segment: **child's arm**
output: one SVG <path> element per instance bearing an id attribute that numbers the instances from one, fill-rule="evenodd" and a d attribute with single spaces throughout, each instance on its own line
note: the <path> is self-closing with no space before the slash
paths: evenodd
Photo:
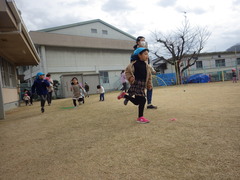
<path id="1" fill-rule="evenodd" d="M 132 67 L 133 69 L 133 64 L 132 63 L 128 65 L 125 70 L 126 79 L 132 84 L 135 80 L 135 76 L 134 78 Z"/>
<path id="2" fill-rule="evenodd" d="M 50 83 L 48 82 L 49 81 L 44 79 L 42 82 L 43 83 L 47 86 L 45 87 L 49 87 L 50 85 Z"/>
<path id="3" fill-rule="evenodd" d="M 152 88 L 152 75 L 151 68 L 148 64 L 147 67 L 148 68 L 147 71 L 148 75 L 147 84 L 147 89 L 151 90 Z"/>
<path id="4" fill-rule="evenodd" d="M 83 88 L 83 94 L 86 95 L 86 91 L 83 87 L 82 90 Z"/>
<path id="5" fill-rule="evenodd" d="M 80 85 L 79 84 L 80 89 L 82 89 L 83 94 L 86 95 L 86 91 L 84 87 Z"/>
<path id="6" fill-rule="evenodd" d="M 84 89 L 79 83 L 79 88 L 83 90 Z"/>

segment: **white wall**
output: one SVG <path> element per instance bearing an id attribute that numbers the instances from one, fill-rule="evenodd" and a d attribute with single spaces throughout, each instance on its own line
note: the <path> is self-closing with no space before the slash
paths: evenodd
<path id="1" fill-rule="evenodd" d="M 187 70 L 185 71 L 189 71 L 190 74 L 203 73 L 221 71 L 228 70 L 232 68 L 236 68 L 236 58 L 240 58 L 240 54 L 234 54 L 236 53 L 228 54 L 224 54 L 218 53 L 222 56 L 220 57 L 218 57 L 218 55 L 200 56 L 198 59 L 198 61 L 202 61 L 203 67 L 202 69 L 198 69 L 196 68 L 196 64 L 192 66 Z M 216 67 L 216 65 L 215 60 L 219 60 L 217 59 L 225 59 L 225 67 Z M 165 70 L 165 73 L 175 73 L 175 71 L 174 66 L 172 66 L 169 64 L 167 64 L 167 68 L 169 68 Z M 240 66 L 238 65 L 239 67 L 237 68 L 240 68 Z"/>
<path id="2" fill-rule="evenodd" d="M 63 29 L 51 31 L 53 33 L 65 34 L 70 35 L 74 35 L 91 37 L 108 38 L 112 39 L 129 40 L 133 40 L 132 38 L 128 37 L 125 35 L 99 22 L 95 22 L 95 23 L 81 25 L 76 27 L 71 27 Z M 91 29 L 93 28 L 93 29 L 97 29 L 97 33 L 91 33 Z M 102 35 L 102 30 L 107 30 L 108 34 L 107 35 L 103 34 Z"/>
<path id="3" fill-rule="evenodd" d="M 119 88 L 119 82 L 120 74 L 121 70 L 125 69 L 130 62 L 130 58 L 132 51 L 114 50 L 89 49 L 72 48 L 58 47 L 45 47 L 46 69 L 46 73 L 51 73 L 53 80 L 58 80 L 60 83 L 60 76 L 64 74 L 77 73 L 99 73 L 99 71 L 107 71 L 109 75 L 109 84 L 103 84 L 106 90 L 111 90 Z M 32 68 L 32 75 L 35 76 L 37 72 L 39 72 L 43 66 L 41 64 L 36 67 L 36 66 Z M 25 71 L 25 79 L 29 79 L 31 77 L 30 70 Z"/>
<path id="4" fill-rule="evenodd" d="M 54 47 L 47 47 L 46 50 L 47 68 L 47 72 L 68 72 L 91 71 L 95 71 L 93 72 L 104 70 L 118 70 L 122 69 L 129 64 L 132 51 L 109 50 L 89 49 L 72 48 Z"/>

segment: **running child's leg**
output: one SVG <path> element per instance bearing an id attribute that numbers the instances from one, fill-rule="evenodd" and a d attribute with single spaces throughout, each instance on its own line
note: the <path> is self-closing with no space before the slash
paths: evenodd
<path id="1" fill-rule="evenodd" d="M 45 105 L 46 99 L 46 95 L 42 95 L 40 96 L 41 100 L 41 107 L 44 107 Z"/>
<path id="2" fill-rule="evenodd" d="M 41 103 L 41 108 L 42 114 L 44 112 L 44 108 L 46 100 L 46 96 L 48 95 L 40 95 Z"/>
<path id="3" fill-rule="evenodd" d="M 31 95 L 30 98 L 30 103 L 32 106 L 33 102 L 33 95 Z"/>
<path id="4" fill-rule="evenodd" d="M 52 92 L 48 92 L 47 97 L 48 106 L 49 105 L 51 105 L 52 97 Z"/>
<path id="5" fill-rule="evenodd" d="M 73 99 L 73 103 L 75 107 L 77 106 L 76 99 Z"/>
<path id="6" fill-rule="evenodd" d="M 131 101 L 134 105 L 139 105 L 139 101 L 140 100 L 136 99 L 137 95 L 134 99 L 133 97 L 128 95 L 124 95 L 124 98 Z"/>
<path id="7" fill-rule="evenodd" d="M 102 101 L 104 101 L 104 93 L 102 93 Z"/>
<path id="8" fill-rule="evenodd" d="M 143 96 L 136 96 L 135 99 L 139 102 L 138 111 L 138 117 L 142 117 L 143 116 L 144 108 L 144 107 L 146 103 L 146 98 Z"/>

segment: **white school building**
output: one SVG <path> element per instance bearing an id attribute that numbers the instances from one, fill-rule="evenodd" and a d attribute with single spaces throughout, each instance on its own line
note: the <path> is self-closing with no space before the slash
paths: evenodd
<path id="1" fill-rule="evenodd" d="M 88 82 L 90 89 L 90 94 L 96 92 L 96 85 L 101 84 L 107 91 L 117 89 L 121 86 L 120 79 L 120 72 L 129 64 L 131 55 L 133 51 L 133 47 L 135 43 L 135 37 L 132 36 L 109 24 L 99 19 L 56 27 L 35 31 L 30 31 L 30 35 L 41 57 L 41 61 L 39 65 L 22 67 L 20 70 L 24 75 L 24 80 L 32 84 L 33 79 L 37 72 L 50 73 L 53 80 L 58 80 L 61 84 L 61 91 L 60 93 L 62 97 L 68 97 L 72 95 L 69 91 L 71 77 L 78 76 L 80 83 Z"/>

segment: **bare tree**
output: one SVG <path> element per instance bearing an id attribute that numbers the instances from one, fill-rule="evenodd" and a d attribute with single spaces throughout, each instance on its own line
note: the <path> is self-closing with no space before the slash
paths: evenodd
<path id="1" fill-rule="evenodd" d="M 175 31 L 171 33 L 165 35 L 161 33 L 153 33 L 154 38 L 156 42 L 160 44 L 167 53 L 169 58 L 158 55 L 158 51 L 153 52 L 156 56 L 160 58 L 166 62 L 174 66 L 175 68 L 177 84 L 181 84 L 181 75 L 184 71 L 190 67 L 195 64 L 202 49 L 203 49 L 206 42 L 210 35 L 210 32 L 205 28 L 197 27 L 193 28 L 191 27 L 189 22 L 185 19 L 185 20 L 182 26 Z M 184 64 L 183 61 L 187 61 Z"/>

